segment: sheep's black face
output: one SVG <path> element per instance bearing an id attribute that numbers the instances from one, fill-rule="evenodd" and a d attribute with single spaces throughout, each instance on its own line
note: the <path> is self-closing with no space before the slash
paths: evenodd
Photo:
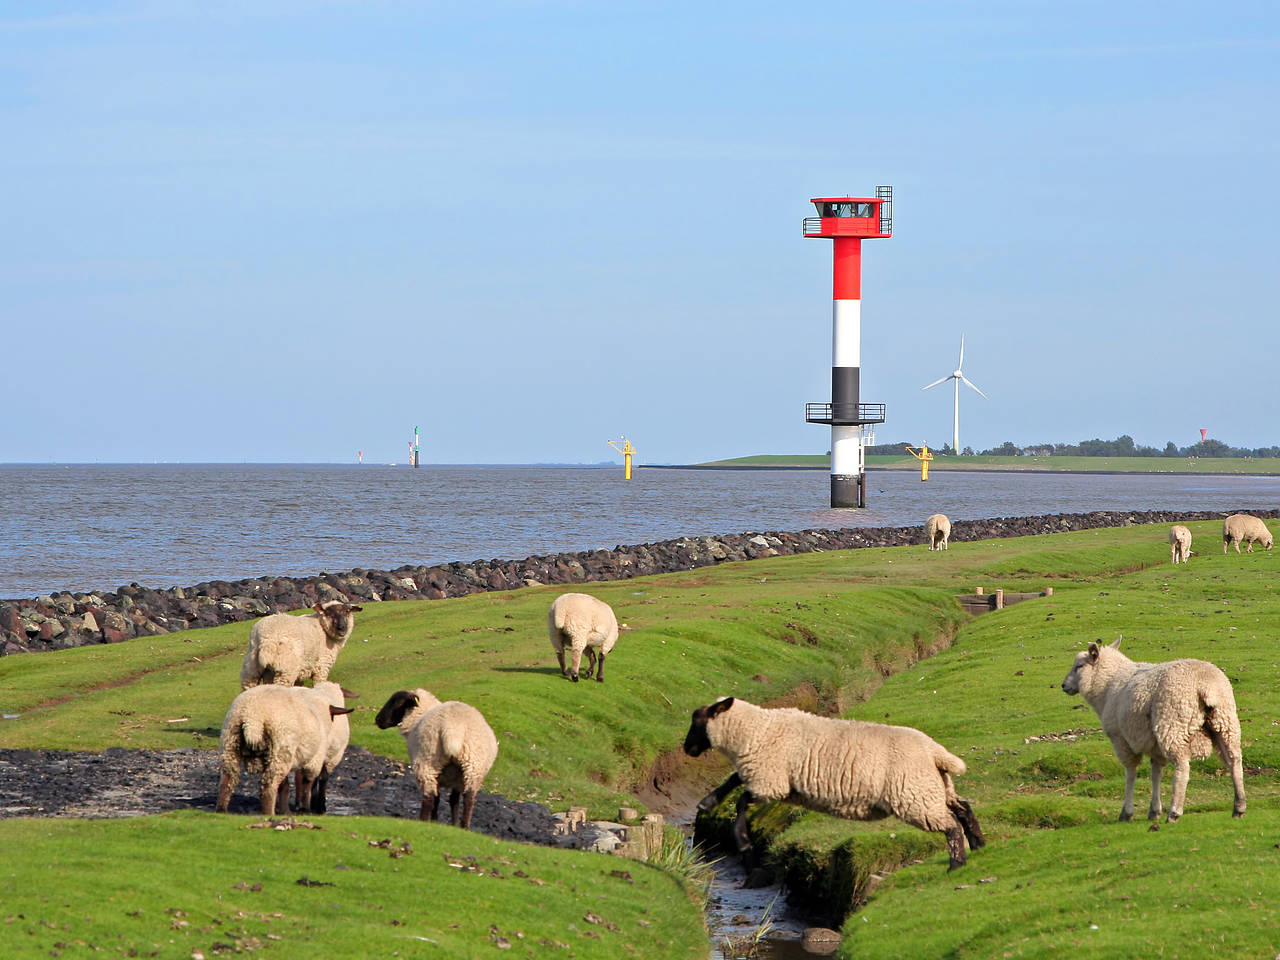
<path id="1" fill-rule="evenodd" d="M 734 698 L 729 698 L 714 704 L 697 708 L 692 714 L 691 723 L 683 745 L 684 752 L 691 757 L 697 757 L 713 747 L 707 728 L 708 722 L 732 704 Z"/>
<path id="2" fill-rule="evenodd" d="M 338 639 L 348 637 L 354 627 L 352 613 L 362 612 L 362 607 L 335 600 L 317 604 L 314 609 L 322 616 L 325 632 L 332 638 Z"/>
<path id="3" fill-rule="evenodd" d="M 397 691 L 388 700 L 378 713 L 375 719 L 376 726 L 380 729 L 388 729 L 399 725 L 406 713 L 416 707 L 418 702 L 416 695 L 408 691 Z"/>

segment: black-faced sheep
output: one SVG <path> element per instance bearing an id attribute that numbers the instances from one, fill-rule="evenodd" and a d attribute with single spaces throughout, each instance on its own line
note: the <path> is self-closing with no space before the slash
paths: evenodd
<path id="1" fill-rule="evenodd" d="M 594 671 L 597 682 L 603 682 L 603 668 L 605 657 L 613 648 L 618 638 L 619 628 L 614 612 L 608 604 L 590 595 L 579 593 L 566 593 L 556 598 L 548 611 L 548 627 L 550 639 L 563 675 L 571 678 L 575 683 L 579 681 L 581 660 L 585 651 L 589 663 L 584 677 L 590 679 Z M 569 666 L 566 665 L 566 650 L 570 656 Z"/>
<path id="2" fill-rule="evenodd" d="M 497 757 L 498 741 L 479 710 L 459 701 L 441 702 L 428 691 L 419 688 L 411 691 L 401 690 L 392 695 L 377 715 L 375 722 L 380 729 L 398 727 L 406 742 L 411 767 L 422 793 L 420 820 L 436 820 L 441 788 L 449 788 L 453 825 L 469 829 L 478 791 Z"/>
<path id="3" fill-rule="evenodd" d="M 1187 563 L 1191 550 L 1192 536 L 1190 531 L 1185 525 L 1173 525 L 1169 532 L 1169 539 L 1171 554 L 1171 563 Z"/>
<path id="4" fill-rule="evenodd" d="M 1150 757 L 1152 790 L 1148 819 L 1157 819 L 1161 813 L 1160 782 L 1164 766 L 1174 763 L 1171 800 L 1167 820 L 1176 821 L 1183 812 L 1190 760 L 1208 757 L 1216 747 L 1231 775 L 1235 796 L 1232 816 L 1241 817 L 1245 810 L 1240 727 L 1231 683 L 1219 668 L 1203 660 L 1182 659 L 1161 663 L 1138 663 L 1119 652 L 1119 638 L 1108 646 L 1090 643 L 1088 649 L 1077 654 L 1061 688 L 1069 695 L 1080 693 L 1097 714 L 1119 760 L 1125 769 L 1125 793 L 1119 820 L 1128 822 L 1133 816 L 1133 795 L 1137 769 L 1143 755 Z"/>
<path id="5" fill-rule="evenodd" d="M 926 533 L 930 550 L 947 550 L 951 531 L 951 522 L 945 514 L 937 513 L 929 517 L 926 522 Z"/>
<path id="6" fill-rule="evenodd" d="M 733 764 L 736 772 L 698 804 L 700 810 L 712 809 L 740 784 L 746 788 L 737 801 L 735 836 L 740 851 L 750 848 L 745 822 L 748 805 L 758 800 L 783 800 L 817 811 L 852 820 L 878 820 L 891 814 L 923 830 L 945 834 L 951 870 L 966 863 L 965 839 L 974 850 L 986 843 L 970 804 L 957 796 L 951 776 L 965 773 L 965 763 L 916 728 L 821 717 L 795 709 L 768 709 L 731 697 L 696 709 L 682 749 L 695 758 L 711 747 L 721 751 Z"/>
<path id="7" fill-rule="evenodd" d="M 287 812 L 288 776 L 296 772 L 295 809 L 324 812 L 324 784 L 333 768 L 340 762 L 349 740 L 349 725 L 346 715 L 353 711 L 344 706 L 344 690 L 335 683 L 323 682 L 314 688 L 259 686 L 244 691 L 233 700 L 224 720 L 220 742 L 221 775 L 216 811 L 226 813 L 242 767 L 260 775 L 261 808 L 264 815 Z M 317 807 L 312 805 L 312 783 L 320 782 Z"/>
<path id="8" fill-rule="evenodd" d="M 1223 532 L 1223 552 L 1226 553 L 1230 544 L 1239 555 L 1241 542 L 1246 543 L 1246 552 L 1252 553 L 1254 541 L 1261 543 L 1268 550 L 1272 549 L 1273 537 L 1266 525 L 1260 518 L 1247 514 L 1234 514 L 1224 519 Z"/>
<path id="9" fill-rule="evenodd" d="M 353 614 L 363 609 L 339 600 L 329 600 L 315 604 L 313 613 L 301 616 L 275 614 L 262 618 L 252 628 L 240 675 L 242 690 L 262 683 L 290 686 L 309 680 L 324 682 L 354 628 Z"/>

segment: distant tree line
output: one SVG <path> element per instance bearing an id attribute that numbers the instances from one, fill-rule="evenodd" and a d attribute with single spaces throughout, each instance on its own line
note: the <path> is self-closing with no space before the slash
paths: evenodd
<path id="1" fill-rule="evenodd" d="M 1163 449 L 1136 444 L 1131 436 L 1122 435 L 1114 440 L 1090 439 L 1074 444 L 1042 443 L 1019 446 L 1008 440 L 999 446 L 976 452 L 981 455 L 1014 456 L 1151 457 L 1187 457 L 1210 458 L 1214 457 L 1263 458 L 1280 457 L 1280 446 L 1249 448 L 1232 447 L 1216 439 L 1208 439 L 1181 448 L 1170 440 Z M 867 446 L 867 453 L 874 455 L 900 455 L 908 444 L 903 442 Z M 939 455 L 949 455 L 955 452 L 948 443 L 932 451 Z M 963 455 L 975 455 L 974 448 L 967 446 L 962 451 Z"/>

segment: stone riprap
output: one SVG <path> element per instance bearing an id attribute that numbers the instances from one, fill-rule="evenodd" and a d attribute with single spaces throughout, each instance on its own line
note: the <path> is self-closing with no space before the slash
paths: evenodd
<path id="1" fill-rule="evenodd" d="M 0 654 L 46 651 L 124 640 L 253 619 L 271 613 L 307 608 L 319 601 L 336 598 L 361 603 L 389 600 L 436 599 L 543 584 L 562 585 L 615 580 L 688 570 L 727 562 L 832 550 L 925 544 L 923 517 L 920 525 L 892 528 L 843 528 L 682 538 L 647 544 L 532 557 L 521 560 L 485 560 L 430 566 L 403 566 L 389 572 L 357 568 L 345 573 L 203 582 L 190 587 L 148 588 L 135 583 L 107 593 L 60 592 L 32 599 L 0 601 Z M 1280 516 L 1280 511 L 1243 508 L 1235 511 L 1203 512 L 1151 511 L 1109 512 L 953 521 L 953 539 L 959 542 L 1111 527 L 1220 519 L 1232 512 L 1247 512 L 1268 520 Z"/>

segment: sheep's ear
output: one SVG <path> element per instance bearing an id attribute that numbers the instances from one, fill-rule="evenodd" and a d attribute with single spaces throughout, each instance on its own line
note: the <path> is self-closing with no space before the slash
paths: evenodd
<path id="1" fill-rule="evenodd" d="M 347 609 L 349 613 L 356 612 L 362 612 L 364 607 L 356 605 L 348 605 Z"/>
<path id="2" fill-rule="evenodd" d="M 728 697 L 713 704 L 709 709 L 707 715 L 708 719 L 714 718 L 732 706 L 734 702 L 734 697 Z"/>
<path id="3" fill-rule="evenodd" d="M 340 689 L 345 699 L 357 699 L 360 695 L 344 687 L 340 686 Z"/>
<path id="4" fill-rule="evenodd" d="M 1109 643 L 1110 648 L 1119 649 L 1122 639 L 1122 635 L 1118 635 L 1117 639 L 1110 644 Z"/>
<path id="5" fill-rule="evenodd" d="M 1100 649 L 1096 642 L 1089 643 L 1088 652 L 1090 663 L 1098 661 Z"/>
<path id="6" fill-rule="evenodd" d="M 331 705 L 330 710 L 331 718 L 341 715 L 349 714 L 354 712 L 354 708 L 340 707 L 336 707 Z"/>
<path id="7" fill-rule="evenodd" d="M 318 602 L 314 604 L 312 608 L 315 613 L 319 614 L 324 614 L 325 610 L 322 602 Z"/>

